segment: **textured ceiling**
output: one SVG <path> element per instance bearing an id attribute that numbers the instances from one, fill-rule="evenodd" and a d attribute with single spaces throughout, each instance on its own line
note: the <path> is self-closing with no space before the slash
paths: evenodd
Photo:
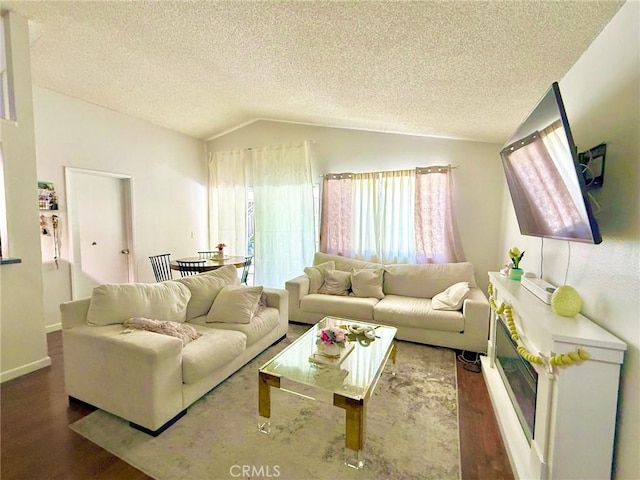
<path id="1" fill-rule="evenodd" d="M 32 71 L 34 84 L 205 140 L 259 118 L 344 127 L 451 137 L 503 143 L 553 81 L 560 80 L 619 9 L 623 1 L 553 1 L 294 2 L 256 1 L 128 2 L 2 2 L 2 9 L 13 10 L 36 23 L 39 37 L 32 46 Z"/>

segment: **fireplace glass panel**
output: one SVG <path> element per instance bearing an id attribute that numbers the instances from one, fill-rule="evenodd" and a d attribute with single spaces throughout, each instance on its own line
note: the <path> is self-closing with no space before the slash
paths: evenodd
<path id="1" fill-rule="evenodd" d="M 516 349 L 517 345 L 511 338 L 507 328 L 501 319 L 496 322 L 496 362 L 497 366 L 528 442 L 531 443 L 534 430 L 538 374 L 531 365 L 518 354 Z"/>

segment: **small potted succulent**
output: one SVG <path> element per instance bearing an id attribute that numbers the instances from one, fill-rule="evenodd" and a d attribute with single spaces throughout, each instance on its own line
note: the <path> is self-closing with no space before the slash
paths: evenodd
<path id="1" fill-rule="evenodd" d="M 509 271 L 509 278 L 515 280 L 519 281 L 521 278 L 524 272 L 519 266 L 525 252 L 523 250 L 522 252 L 516 247 L 512 247 L 509 251 L 509 256 L 511 260 L 512 265 Z"/>

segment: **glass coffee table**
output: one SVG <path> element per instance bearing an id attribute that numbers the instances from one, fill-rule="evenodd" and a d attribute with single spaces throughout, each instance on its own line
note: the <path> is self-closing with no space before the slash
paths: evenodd
<path id="1" fill-rule="evenodd" d="M 314 400 L 327 402 L 346 410 L 345 463 L 354 468 L 364 467 L 365 443 L 365 414 L 368 401 L 373 392 L 389 358 L 395 363 L 396 347 L 394 339 L 397 328 L 335 317 L 325 317 L 259 369 L 259 430 L 270 434 L 271 401 L 271 387 Z M 352 335 L 354 347 L 339 365 L 320 365 L 308 359 L 317 350 L 316 341 L 318 332 L 324 327 L 349 325 L 356 327 L 374 327 L 375 337 L 372 341 L 363 335 Z"/>

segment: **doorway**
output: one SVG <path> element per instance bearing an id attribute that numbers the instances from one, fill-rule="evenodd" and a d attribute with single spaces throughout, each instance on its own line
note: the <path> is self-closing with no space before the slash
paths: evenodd
<path id="1" fill-rule="evenodd" d="M 65 172 L 71 263 L 72 299 L 91 296 L 93 288 L 98 285 L 108 283 L 129 283 L 135 281 L 134 269 L 133 234 L 132 178 L 128 175 L 66 167 Z"/>

